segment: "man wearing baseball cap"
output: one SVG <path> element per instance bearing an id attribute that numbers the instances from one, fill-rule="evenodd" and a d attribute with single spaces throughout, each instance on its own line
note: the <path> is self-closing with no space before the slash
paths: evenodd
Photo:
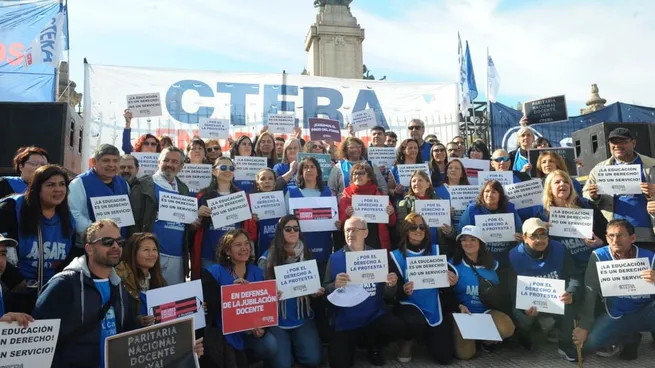
<path id="1" fill-rule="evenodd" d="M 647 212 L 648 202 L 655 201 L 655 159 L 635 152 L 636 140 L 631 130 L 622 126 L 611 131 L 608 138 L 611 157 L 597 164 L 589 174 L 588 179 L 583 190 L 583 195 L 593 201 L 599 208 L 608 221 L 616 219 L 625 219 L 635 227 L 636 237 L 636 245 L 651 250 L 655 250 L 655 217 Z M 634 195 L 618 194 L 603 194 L 599 193 L 597 182 L 597 174 L 601 167 L 616 165 L 629 165 L 632 164 L 641 165 L 641 194 Z"/>
<path id="2" fill-rule="evenodd" d="M 5 313 L 3 298 L 3 294 L 5 286 L 1 281 L 0 284 L 0 322 L 5 322 L 10 323 L 15 321 L 25 327 L 29 322 L 33 321 L 32 317 L 24 313 Z M 13 265 L 7 263 L 7 259 L 8 247 L 17 247 L 17 241 L 11 238 L 7 238 L 2 234 L 0 234 L 0 275 L 4 275 L 6 271 L 17 271 Z"/>
<path id="3" fill-rule="evenodd" d="M 581 285 L 581 271 L 577 270 L 572 257 L 564 245 L 554 240 L 549 239 L 547 225 L 540 218 L 530 218 L 523 223 L 522 229 L 523 241 L 509 252 L 510 270 L 510 292 L 515 299 L 516 295 L 517 276 L 524 276 L 566 280 L 566 289 L 559 299 L 565 303 L 565 313 L 560 322 L 559 335 L 558 353 L 571 362 L 577 361 L 577 354 L 572 342 L 572 333 L 574 325 L 575 311 L 572 304 L 575 296 Z M 552 314 L 541 314 L 535 305 L 526 310 L 519 310 L 514 307 L 513 312 L 516 322 L 519 344 L 528 350 L 532 350 L 533 344 L 530 332 L 537 320 L 545 331 L 549 330 L 554 327 L 555 321 Z"/>

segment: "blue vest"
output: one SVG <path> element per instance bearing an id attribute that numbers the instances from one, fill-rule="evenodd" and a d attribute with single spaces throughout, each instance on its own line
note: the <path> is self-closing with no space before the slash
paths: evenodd
<path id="1" fill-rule="evenodd" d="M 255 183 L 254 181 L 244 180 L 234 180 L 234 184 L 240 189 L 244 191 L 246 193 L 251 193 L 255 187 Z"/>
<path id="2" fill-rule="evenodd" d="M 21 177 L 13 176 L 7 176 L 3 178 L 10 186 L 14 192 L 14 193 L 21 194 L 25 191 L 28 185 Z"/>
<path id="3" fill-rule="evenodd" d="M 433 327 L 441 324 L 443 319 L 439 296 L 439 289 L 435 288 L 429 289 L 416 290 L 404 300 L 400 301 L 400 304 L 407 305 L 411 305 L 419 309 L 424 316 L 428 324 Z M 391 254 L 392 258 L 396 264 L 405 282 L 409 282 L 407 275 L 407 261 L 405 256 L 403 256 L 400 250 L 396 249 Z M 419 253 L 406 250 L 407 257 L 419 257 L 423 255 L 423 250 Z M 439 250 L 438 245 L 432 245 L 432 255 L 439 255 Z"/>
<path id="4" fill-rule="evenodd" d="M 72 247 L 72 234 L 74 234 L 75 224 L 73 217 L 70 215 L 71 226 L 68 238 L 63 235 L 62 225 L 59 214 L 55 211 L 55 215 L 50 219 L 41 216 L 41 227 L 44 252 L 44 282 L 47 282 L 55 274 L 58 267 L 67 257 Z M 18 243 L 17 254 L 18 252 L 18 269 L 25 279 L 30 280 L 37 280 L 38 274 L 39 247 L 37 234 L 23 234 L 21 231 L 21 219 L 20 212 L 25 200 L 24 195 L 9 196 L 5 200 L 15 199 L 15 209 L 17 225 Z"/>
<path id="5" fill-rule="evenodd" d="M 514 166 L 513 164 L 512 170 L 518 171 L 522 171 L 521 170 L 525 164 L 529 163 L 529 160 L 525 157 L 520 154 L 520 148 L 517 148 L 515 155 L 514 162 Z"/>
<path id="6" fill-rule="evenodd" d="M 156 235 L 160 242 L 160 253 L 166 255 L 179 257 L 183 257 L 183 250 L 184 230 L 185 224 L 168 221 L 164 221 L 156 219 L 153 226 L 153 233 Z M 179 193 L 165 189 L 155 183 L 154 185 L 157 207 L 159 203 L 160 192 L 178 194 Z"/>
<path id="7" fill-rule="evenodd" d="M 260 220 L 258 223 L 258 245 L 256 251 L 256 255 L 258 258 L 263 255 L 263 253 L 269 249 L 272 241 L 275 235 L 276 229 L 280 218 L 270 218 L 272 219 Z M 303 234 L 304 237 L 307 234 Z"/>
<path id="8" fill-rule="evenodd" d="M 216 261 L 216 248 L 223 235 L 228 231 L 242 227 L 242 222 L 240 222 L 222 227 L 216 230 L 210 220 L 208 227 L 204 229 L 201 248 L 201 254 L 203 259 L 212 261 Z M 207 200 L 204 198 L 200 198 L 198 206 L 207 205 Z M 219 193 L 217 197 L 221 196 Z"/>
<path id="9" fill-rule="evenodd" d="M 432 146 L 433 145 L 428 142 L 424 141 L 421 147 L 420 146 L 420 150 L 421 158 L 422 156 L 424 162 L 430 162 L 431 160 L 430 153 Z"/>
<path id="10" fill-rule="evenodd" d="M 303 235 L 306 244 L 311 247 L 312 257 L 314 259 L 318 262 L 323 262 L 327 260 L 332 252 L 333 245 L 331 232 L 327 231 L 321 232 L 304 232 Z M 302 198 L 304 197 L 300 189 L 296 186 L 289 186 L 288 188 L 289 198 Z M 324 186 L 323 190 L 321 193 L 321 197 L 328 197 L 332 196 L 331 192 L 328 186 Z"/>
<path id="11" fill-rule="evenodd" d="M 276 164 L 273 168 L 277 176 L 278 177 L 282 176 L 287 173 L 290 169 L 290 164 L 288 163 L 283 163 L 281 162 Z M 294 173 L 294 174 L 288 183 L 289 187 L 291 185 L 296 185 L 296 173 Z"/>
<path id="12" fill-rule="evenodd" d="M 479 281 L 477 276 L 470 266 L 463 260 L 457 265 L 453 265 L 453 258 L 449 262 L 451 266 L 455 271 L 458 277 L 458 281 L 454 288 L 454 292 L 459 303 L 467 307 L 471 313 L 485 313 L 488 309 L 481 301 L 479 297 Z M 499 278 L 496 272 L 498 266 L 498 262 L 494 260 L 494 267 L 492 270 L 482 267 L 477 267 L 476 270 L 480 276 L 499 286 Z"/>
<path id="13" fill-rule="evenodd" d="M 338 162 L 338 164 L 343 174 L 342 176 L 343 178 L 344 188 L 347 188 L 349 186 L 350 176 L 350 171 L 353 165 L 354 165 L 351 161 L 347 160 L 342 160 Z M 374 167 L 376 167 L 368 160 L 366 160 L 366 162 L 369 166 Z"/>
<path id="14" fill-rule="evenodd" d="M 335 331 L 345 331 L 356 330 L 369 324 L 385 313 L 383 297 L 384 287 L 385 283 L 379 283 L 375 284 L 363 284 L 363 287 L 368 291 L 370 296 L 361 303 L 353 307 L 340 307 L 334 306 L 333 322 Z M 346 273 L 345 247 L 332 254 L 329 260 L 330 264 L 331 280 L 335 280 L 338 273 Z"/>
<path id="15" fill-rule="evenodd" d="M 604 301 L 608 315 L 614 319 L 620 319 L 623 315 L 637 312 L 653 300 L 655 299 L 655 295 L 637 295 L 635 296 L 616 296 L 604 298 Z M 599 261 L 613 261 L 614 259 L 608 245 L 593 251 L 596 255 Z M 654 260 L 654 254 L 652 251 L 642 248 L 634 246 L 636 249 L 636 258 L 642 258 L 647 257 L 652 269 Z"/>
<path id="16" fill-rule="evenodd" d="M 206 269 L 217 282 L 221 286 L 233 285 L 236 279 L 228 269 L 221 265 L 217 264 L 214 264 Z M 245 350 L 245 344 L 244 339 L 246 332 L 238 332 L 225 335 L 224 336 L 227 342 L 235 349 L 241 351 Z M 246 264 L 246 280 L 249 282 L 253 282 L 264 281 L 263 271 L 257 267 L 251 264 Z M 222 330 L 222 313 L 218 312 L 214 317 L 218 328 Z M 219 288 L 218 293 L 221 292 Z"/>
<path id="17" fill-rule="evenodd" d="M 95 222 L 96 220 L 91 202 L 91 198 L 98 197 L 118 195 L 129 195 L 129 186 L 125 180 L 118 175 L 114 176 L 112 180 L 112 188 L 106 185 L 97 175 L 93 169 L 90 169 L 79 175 L 79 179 L 81 180 L 84 187 L 87 199 L 87 207 L 90 221 Z M 121 228 L 121 234 L 125 239 L 127 236 L 127 228 Z"/>
<path id="18" fill-rule="evenodd" d="M 565 247 L 560 243 L 554 240 L 550 240 L 547 250 L 547 257 L 544 259 L 535 259 L 529 256 L 525 250 L 526 245 L 523 242 L 511 250 L 509 254 L 509 260 L 512 267 L 517 275 L 524 276 L 536 277 L 554 279 L 563 279 L 563 273 L 564 259 L 566 252 Z"/>
<path id="19" fill-rule="evenodd" d="M 614 203 L 614 219 L 627 219 L 634 227 L 644 227 L 653 228 L 649 214 L 647 212 L 647 202 L 645 194 L 641 193 L 636 195 L 617 195 L 613 197 Z M 647 182 L 643 170 L 642 160 L 638 157 L 632 164 L 639 164 L 641 169 L 641 182 Z"/>

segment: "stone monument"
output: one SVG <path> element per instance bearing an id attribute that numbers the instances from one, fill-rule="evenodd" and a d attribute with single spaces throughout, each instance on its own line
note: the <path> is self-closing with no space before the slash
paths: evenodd
<path id="1" fill-rule="evenodd" d="M 318 10 L 315 23 L 311 25 L 305 41 L 305 46 L 308 56 L 307 73 L 312 76 L 320 76 L 361 79 L 363 71 L 363 58 L 362 43 L 365 37 L 365 33 L 358 23 L 356 18 L 352 15 L 349 6 L 353 0 L 315 0 L 314 5 Z"/>
<path id="2" fill-rule="evenodd" d="M 599 96 L 599 90 L 596 84 L 592 84 L 591 89 L 591 94 L 590 99 L 586 102 L 587 108 L 580 109 L 581 115 L 587 114 L 593 112 L 603 109 L 607 100 Z"/>

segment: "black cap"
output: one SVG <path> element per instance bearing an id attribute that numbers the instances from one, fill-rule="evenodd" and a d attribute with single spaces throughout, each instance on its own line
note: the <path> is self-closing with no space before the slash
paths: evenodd
<path id="1" fill-rule="evenodd" d="M 626 128 L 620 127 L 611 131 L 609 135 L 608 140 L 615 138 L 634 140 L 635 138 L 631 130 L 630 130 Z"/>

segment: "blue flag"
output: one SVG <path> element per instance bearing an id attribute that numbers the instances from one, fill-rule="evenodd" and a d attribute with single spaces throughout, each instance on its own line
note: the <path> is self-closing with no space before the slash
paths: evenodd
<path id="1" fill-rule="evenodd" d="M 468 89 L 468 93 L 471 102 L 477 98 L 478 94 L 473 67 L 470 54 L 468 41 L 466 41 L 465 61 L 466 67 L 466 74 Z"/>

